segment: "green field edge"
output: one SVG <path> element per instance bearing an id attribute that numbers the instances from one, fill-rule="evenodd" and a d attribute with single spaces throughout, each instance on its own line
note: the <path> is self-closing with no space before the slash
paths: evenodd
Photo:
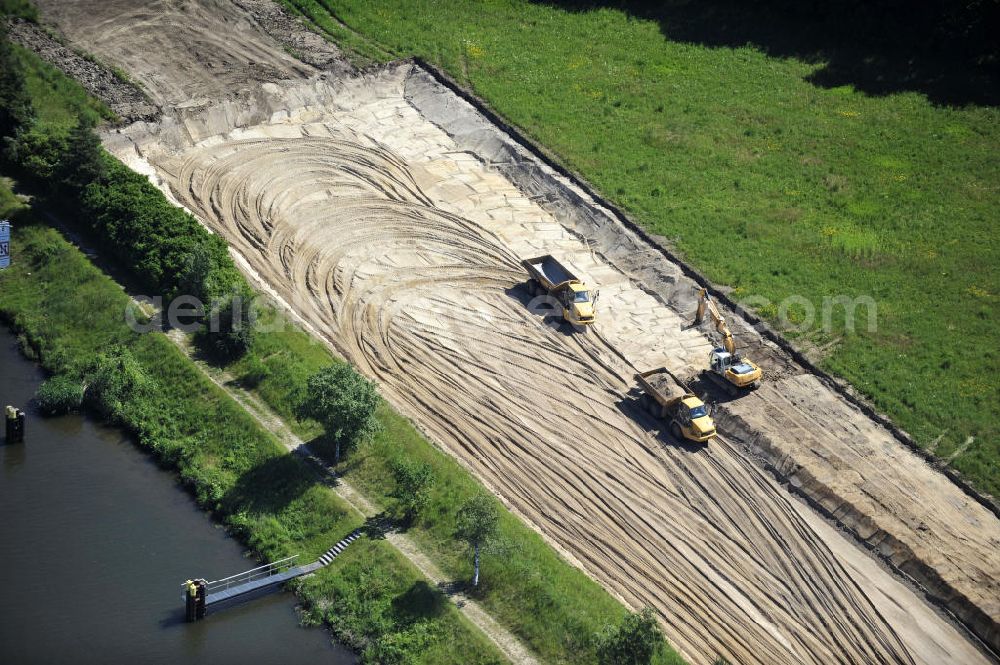
<path id="1" fill-rule="evenodd" d="M 956 333 L 956 327 L 919 331 L 906 329 L 919 314 L 883 299 L 879 301 L 884 332 L 847 334 L 842 331 L 797 333 L 780 327 L 773 303 L 761 309 L 749 307 L 785 344 L 822 373 L 832 375 L 839 391 L 846 384 L 845 396 L 866 409 L 867 413 L 890 428 L 902 442 L 914 447 L 979 502 L 996 513 L 1000 485 L 1000 372 L 982 373 L 962 360 L 960 373 L 952 380 L 942 370 L 955 372 L 959 363 L 943 338 Z M 563 149 L 544 138 L 553 131 L 537 113 L 526 125 L 521 115 L 505 112 L 504 95 L 512 96 L 505 81 L 486 86 L 486 79 L 469 74 L 477 66 L 488 72 L 481 55 L 482 43 L 470 36 L 450 50 L 429 36 L 420 44 L 437 44 L 427 52 L 413 46 L 403 46 L 405 30 L 393 32 L 386 27 L 402 17 L 392 9 L 362 9 L 357 3 L 328 0 L 281 0 L 314 26 L 317 31 L 350 52 L 360 43 L 365 58 L 381 62 L 414 56 L 462 86 L 463 92 L 517 131 L 548 160 L 600 193 L 605 178 L 594 178 L 591 169 L 584 168 L 593 158 Z M 732 275 L 687 246 L 689 238 L 666 237 L 648 207 L 623 197 L 624 191 L 612 190 L 608 199 L 632 221 L 704 280 L 737 301 L 782 294 L 781 278 L 793 282 L 789 267 L 775 266 L 776 284 L 756 291 L 745 277 Z M 957 295 L 951 286 L 938 286 L 946 272 L 934 277 L 934 288 L 942 297 L 929 311 L 959 308 L 958 298 L 973 316 L 960 319 L 990 333 L 968 333 L 963 339 L 991 340 L 997 337 L 998 321 L 1000 294 L 984 271 L 990 269 L 990 261 L 974 260 L 979 280 Z M 840 257 L 832 266 L 858 275 L 888 260 L 853 242 L 865 241 L 867 231 L 847 219 L 861 211 L 848 205 L 842 228 L 830 226 L 822 228 L 827 246 L 818 248 Z M 961 111 L 943 110 L 939 112 L 957 115 L 944 129 L 971 137 L 995 110 L 968 110 L 970 130 L 962 125 Z M 845 87 L 822 93 L 835 99 L 851 96 L 844 103 L 847 107 L 864 106 L 864 95 Z M 953 424 L 953 413 L 942 386 L 942 378 L 950 379 L 954 397 L 965 405 L 960 422 Z M 423 36 L 434 34 L 434 10 L 426 7 L 420 18 Z M 926 242 L 921 239 L 920 250 L 932 258 L 942 251 L 933 234 Z M 767 237 L 763 222 L 738 222 L 740 239 L 753 224 L 755 233 Z M 985 361 L 997 368 L 999 352 L 987 344 L 977 346 L 985 352 Z M 836 174 L 825 179 L 832 192 L 843 185 Z M 465 3 L 456 3 L 450 25 L 459 21 Z M 375 34 L 394 34 L 394 45 L 383 43 Z M 885 168 L 901 168 L 896 158 L 884 157 Z M 995 255 L 995 239 L 977 245 L 980 254 L 989 246 Z M 919 341 L 924 349 L 914 361 L 908 359 Z M 808 352 L 829 347 L 815 362 Z M 877 283 L 874 292 L 881 297 L 892 296 Z M 858 116 L 856 110 L 841 111 L 845 120 Z M 902 183 L 913 175 L 906 173 L 894 177 Z M 475 32 L 485 39 L 483 26 L 476 25 Z M 921 104 L 908 95 L 904 105 Z M 792 306 L 789 317 L 794 320 L 798 311 Z M 550 21 L 570 21 L 576 18 L 559 17 Z M 730 49 L 741 59 L 747 59 L 742 52 Z M 596 14 L 606 16 L 614 10 L 602 10 Z M 381 57 L 372 55 L 377 49 L 385 51 Z M 622 93 L 614 106 L 628 98 Z M 790 60 L 786 66 L 804 68 Z M 536 15 L 546 9 L 531 8 Z M 877 97 L 866 105 L 881 103 Z M 904 369 L 919 363 L 916 370 Z"/>

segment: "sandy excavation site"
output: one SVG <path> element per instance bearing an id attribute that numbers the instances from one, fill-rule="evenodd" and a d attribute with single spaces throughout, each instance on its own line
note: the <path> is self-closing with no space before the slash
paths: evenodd
<path id="1" fill-rule="evenodd" d="M 704 367 L 712 346 L 707 327 L 691 328 L 697 293 L 682 271 L 579 188 L 545 165 L 428 72 L 408 62 L 361 74 L 350 70 L 330 47 L 310 41 L 293 43 L 315 66 L 295 59 L 283 48 L 302 36 L 277 20 L 278 11 L 264 2 L 115 2 L 42 0 L 41 13 L 75 45 L 128 72 L 163 111 L 157 122 L 138 122 L 106 134 L 105 146 L 225 238 L 252 279 L 283 301 L 310 329 L 379 384 L 383 396 L 470 470 L 565 555 L 630 607 L 652 606 L 661 614 L 668 639 L 694 663 L 708 663 L 720 652 L 736 663 L 990 663 L 989 649 L 1000 650 L 1000 519 L 821 381 L 730 313 L 737 338 L 766 372 L 761 390 L 714 406 L 720 436 L 705 448 L 676 444 L 658 422 L 636 408 L 635 372 L 665 366 L 688 378 Z M 585 334 L 554 325 L 530 305 L 521 259 L 551 252 L 600 290 L 596 324 Z"/>

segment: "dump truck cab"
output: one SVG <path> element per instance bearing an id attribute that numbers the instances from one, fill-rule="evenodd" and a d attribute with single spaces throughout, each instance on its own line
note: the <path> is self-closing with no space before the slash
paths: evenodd
<path id="1" fill-rule="evenodd" d="M 716 436 L 716 428 L 705 403 L 699 398 L 670 370 L 665 367 L 637 374 L 636 378 L 643 392 L 641 403 L 647 412 L 667 423 L 672 436 L 678 440 L 685 439 L 699 443 L 706 443 Z"/>
<path id="2" fill-rule="evenodd" d="M 562 292 L 563 315 L 564 319 L 572 323 L 587 325 L 594 322 L 595 316 L 596 293 L 592 292 L 585 284 L 578 282 L 572 282 L 566 284 Z"/>
<path id="3" fill-rule="evenodd" d="M 709 359 L 709 371 L 723 378 L 734 387 L 742 389 L 754 389 L 760 386 L 762 371 L 755 363 L 735 353 L 731 353 L 724 348 L 718 347 L 711 351 Z"/>
<path id="4" fill-rule="evenodd" d="M 708 412 L 706 405 L 697 397 L 690 395 L 682 399 L 677 408 L 675 419 L 684 438 L 698 442 L 706 442 L 716 435 L 716 431 L 714 423 Z"/>
<path id="5" fill-rule="evenodd" d="M 521 261 L 528 274 L 528 288 L 531 295 L 545 294 L 559 302 L 563 319 L 573 324 L 586 326 L 595 322 L 595 310 L 598 292 L 591 289 L 571 272 L 568 268 L 551 254 Z"/>

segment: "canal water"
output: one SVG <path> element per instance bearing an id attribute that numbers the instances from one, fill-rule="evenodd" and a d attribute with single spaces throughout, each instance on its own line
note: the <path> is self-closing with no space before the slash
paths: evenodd
<path id="1" fill-rule="evenodd" d="M 184 623 L 181 583 L 190 577 L 221 578 L 258 565 L 243 556 L 244 549 L 200 511 L 189 494 L 121 433 L 75 415 L 43 420 L 28 403 L 43 378 L 41 372 L 19 354 L 14 337 L 0 325 L 0 408 L 9 403 L 26 409 L 26 443 L 6 446 L 0 437 L 0 663 L 119 663 L 184 665 L 242 663 L 285 665 L 301 663 L 342 665 L 356 661 L 350 652 L 332 643 L 328 631 L 299 627 L 292 594 L 280 591 L 213 614 L 195 624 Z"/>

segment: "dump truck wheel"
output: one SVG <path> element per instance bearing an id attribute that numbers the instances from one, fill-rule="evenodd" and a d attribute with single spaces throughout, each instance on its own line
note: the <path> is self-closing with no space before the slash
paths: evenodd
<path id="1" fill-rule="evenodd" d="M 679 426 L 676 422 L 672 422 L 670 428 L 670 430 L 673 437 L 679 442 L 683 441 L 684 439 L 683 435 Z"/>
<path id="2" fill-rule="evenodd" d="M 647 395 L 647 410 L 649 414 L 658 419 L 661 415 L 661 407 L 658 401 L 651 395 Z"/>

